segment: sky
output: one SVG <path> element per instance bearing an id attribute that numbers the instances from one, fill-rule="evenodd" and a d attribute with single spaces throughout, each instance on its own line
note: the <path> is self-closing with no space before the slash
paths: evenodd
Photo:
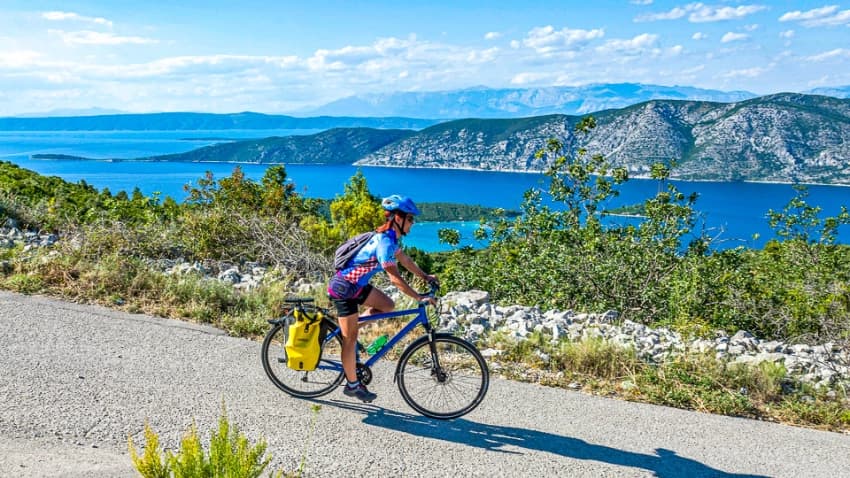
<path id="1" fill-rule="evenodd" d="M 758 94 L 807 90 L 817 87 L 850 85 L 850 5 L 827 1 L 735 1 L 691 2 L 660 0 L 504 1 L 429 0 L 425 1 L 187 0 L 62 0 L 0 0 L 0 116 L 95 108 L 134 112 L 174 111 L 291 113 L 306 110 L 346 96 L 405 91 L 439 91 L 474 87 L 525 88 L 626 82 L 749 91 Z"/>

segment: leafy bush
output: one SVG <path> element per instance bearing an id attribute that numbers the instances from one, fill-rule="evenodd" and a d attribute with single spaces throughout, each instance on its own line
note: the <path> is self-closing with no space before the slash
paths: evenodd
<path id="1" fill-rule="evenodd" d="M 128 440 L 128 448 L 135 467 L 144 478 L 212 478 L 216 477 L 251 478 L 259 477 L 271 462 L 272 456 L 265 456 L 267 446 L 264 440 L 254 445 L 230 423 L 223 410 L 216 430 L 211 433 L 209 452 L 204 450 L 194 423 L 181 440 L 180 448 L 175 455 L 169 450 L 163 455 L 159 445 L 158 435 L 150 428 L 149 424 L 145 424 L 145 444 L 144 453 L 140 456 L 133 443 L 131 436 Z M 282 470 L 274 476 L 282 476 Z"/>
<path id="2" fill-rule="evenodd" d="M 283 165 L 269 167 L 259 183 L 246 178 L 239 167 L 235 168 L 231 176 L 217 180 L 208 172 L 205 178 L 198 180 L 198 187 L 187 187 L 189 196 L 180 216 L 176 242 L 192 258 L 225 260 L 234 262 L 257 261 L 291 269 L 303 275 L 314 275 L 328 269 L 328 259 L 310 249 L 310 238 L 298 224 L 302 217 L 317 217 L 317 203 L 300 197 L 294 191 L 294 184 L 288 182 Z"/>
<path id="3" fill-rule="evenodd" d="M 344 193 L 333 200 L 329 207 L 330 216 L 329 220 L 320 216 L 306 216 L 301 223 L 302 227 L 309 232 L 312 246 L 327 255 L 332 255 L 336 248 L 348 238 L 360 233 L 375 229 L 383 223 L 383 210 L 380 205 L 380 200 L 370 193 L 365 177 L 359 169 L 344 187 Z"/>
<path id="4" fill-rule="evenodd" d="M 14 274 L 2 280 L 4 287 L 17 292 L 28 294 L 39 292 L 44 288 L 44 282 L 40 277 L 28 274 Z"/>

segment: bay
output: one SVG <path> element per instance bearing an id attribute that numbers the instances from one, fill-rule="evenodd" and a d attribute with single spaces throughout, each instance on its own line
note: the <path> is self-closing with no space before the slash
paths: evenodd
<path id="1" fill-rule="evenodd" d="M 218 178 L 229 175 L 236 165 L 225 163 L 182 163 L 123 161 L 112 162 L 108 159 L 125 159 L 182 152 L 226 140 L 245 139 L 315 133 L 319 130 L 195 130 L 189 131 L 136 131 L 0 132 L 0 160 L 9 161 L 42 174 L 58 176 L 73 182 L 83 180 L 99 189 L 107 188 L 114 193 L 138 187 L 146 196 L 156 192 L 182 201 L 185 197 L 184 185 L 192 184 L 209 170 Z M 383 196 L 396 193 L 408 195 L 421 202 L 450 202 L 518 210 L 524 192 L 532 187 L 545 188 L 549 181 L 541 174 L 429 169 L 380 168 L 361 168 L 374 195 Z M 760 247 L 774 235 L 765 216 L 769 209 L 780 210 L 796 193 L 789 184 L 702 182 L 676 182 L 675 186 L 688 195 L 695 191 L 699 196 L 696 207 L 701 213 L 701 225 L 710 236 L 717 238 L 716 246 L 722 248 L 738 246 Z M 342 193 L 344 185 L 358 169 L 353 165 L 286 165 L 287 173 L 301 194 L 309 197 L 332 198 Z M 471 236 L 478 224 L 474 222 L 418 223 L 405 240 L 407 244 L 429 251 L 447 250 L 449 246 L 439 243 L 436 232 L 442 227 L 460 229 L 463 245 L 483 246 Z M 824 215 L 837 215 L 841 205 L 850 205 L 850 187 L 811 185 L 809 189 L 809 204 L 822 207 Z M 609 202 L 608 207 L 638 203 L 655 194 L 660 186 L 656 181 L 633 179 L 620 187 L 620 196 Z M 30 155 L 39 154 L 63 154 L 96 158 L 102 161 L 52 160 L 33 160 Z M 241 164 L 246 177 L 260 179 L 269 165 Z M 839 231 L 839 242 L 850 243 L 850 228 L 844 227 Z M 634 219 L 611 217 L 612 222 L 632 221 Z"/>

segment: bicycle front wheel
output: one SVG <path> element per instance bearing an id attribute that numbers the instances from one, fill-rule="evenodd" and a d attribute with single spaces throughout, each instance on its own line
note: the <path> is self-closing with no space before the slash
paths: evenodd
<path id="1" fill-rule="evenodd" d="M 331 392 L 340 384 L 344 376 L 341 361 L 342 342 L 339 334 L 324 341 L 318 366 L 314 371 L 298 371 L 290 369 L 287 365 L 287 357 L 285 347 L 288 331 L 288 323 L 284 322 L 276 325 L 268 332 L 262 345 L 261 354 L 264 370 L 273 383 L 279 388 L 290 395 L 301 398 L 315 398 Z M 321 326 L 324 330 L 323 336 L 328 335 L 337 328 L 336 324 L 328 320 L 323 320 Z"/>
<path id="2" fill-rule="evenodd" d="M 411 344 L 404 352 L 399 362 L 397 373 L 398 386 L 404 400 L 415 410 L 425 416 L 440 419 L 450 419 L 462 416 L 470 412 L 480 404 L 486 394 L 489 384 L 489 372 L 485 360 L 475 346 L 464 340 L 448 334 L 436 334 L 430 343 L 426 336 Z"/>

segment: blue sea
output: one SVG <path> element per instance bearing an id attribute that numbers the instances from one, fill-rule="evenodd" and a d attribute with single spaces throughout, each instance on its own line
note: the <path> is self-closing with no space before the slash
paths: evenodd
<path id="1" fill-rule="evenodd" d="M 236 165 L 217 163 L 158 163 L 113 160 L 183 152 L 222 141 L 299 134 L 313 134 L 319 130 L 205 130 L 201 131 L 100 131 L 0 132 L 0 161 L 9 161 L 44 175 L 54 175 L 73 182 L 83 180 L 98 188 L 107 188 L 114 193 L 138 187 L 146 196 L 155 192 L 181 200 L 185 198 L 184 185 L 193 183 L 209 171 L 219 178 L 230 174 Z M 362 170 L 374 195 L 383 196 L 396 193 L 408 195 L 421 202 L 450 202 L 518 209 L 524 192 L 530 188 L 547 188 L 547 178 L 541 174 L 366 167 Z M 696 206 L 701 213 L 703 227 L 719 247 L 760 247 L 774 235 L 765 216 L 769 209 L 780 210 L 796 194 L 791 185 L 754 183 L 694 182 L 673 182 L 683 192 L 700 194 Z M 286 171 L 300 193 L 308 197 L 331 198 L 342 193 L 344 185 L 358 169 L 352 166 L 324 165 L 286 165 Z M 417 223 L 405 243 L 429 251 L 448 250 L 449 246 L 439 243 L 436 232 L 441 228 L 450 227 L 460 230 L 463 245 L 483 246 L 471 237 L 478 225 L 475 218 L 460 218 L 456 223 Z M 850 206 L 850 187 L 809 186 L 809 204 L 820 206 L 825 215 L 837 215 L 841 205 Z M 658 189 L 657 181 L 632 179 L 620 187 L 621 196 L 611 201 L 610 206 L 636 204 L 654 195 Z M 101 161 L 52 160 L 33 160 L 30 156 L 38 153 L 62 154 L 100 159 Z M 260 179 L 268 165 L 242 164 L 241 168 L 249 178 Z M 840 229 L 839 242 L 850 243 L 850 227 Z M 632 219 L 610 218 L 612 222 Z"/>

